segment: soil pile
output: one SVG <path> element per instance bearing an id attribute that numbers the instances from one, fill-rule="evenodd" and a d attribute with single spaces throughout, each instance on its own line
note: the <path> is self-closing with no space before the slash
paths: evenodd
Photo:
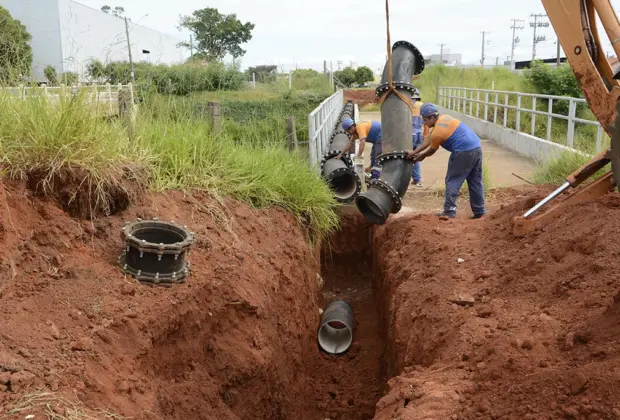
<path id="1" fill-rule="evenodd" d="M 521 199 L 484 220 L 443 222 L 429 216 L 403 216 L 376 230 L 373 240 L 376 261 L 377 283 L 386 316 L 388 377 L 399 375 L 389 381 L 390 391 L 378 404 L 377 419 L 620 419 L 620 310 L 618 278 L 620 267 L 620 194 L 611 194 L 593 203 L 575 205 L 543 229 L 522 239 L 511 235 L 511 220 L 544 194 L 539 193 L 528 199 Z"/>
<path id="2" fill-rule="evenodd" d="M 309 360 L 319 360 L 315 335 L 320 302 L 318 257 L 311 252 L 297 222 L 282 210 L 257 211 L 230 200 L 224 207 L 204 196 L 176 194 L 147 197 L 143 206 L 133 207 L 116 216 L 85 223 L 72 218 L 52 203 L 39 199 L 22 184 L 0 183 L 0 301 L 0 417 L 52 411 L 65 414 L 82 406 L 72 406 L 78 397 L 93 415 L 104 416 L 98 409 L 135 418 L 274 419 L 305 418 L 316 409 L 316 401 L 299 399 L 313 386 L 306 368 Z M 178 221 L 196 232 L 196 240 L 191 257 L 192 271 L 187 284 L 168 289 L 143 287 L 121 273 L 116 261 L 123 248 L 119 232 L 126 220 L 155 218 Z"/>
<path id="3" fill-rule="evenodd" d="M 344 90 L 344 97 L 345 101 L 351 101 L 357 104 L 361 107 L 362 106 L 379 102 L 379 99 L 376 95 L 375 90 L 365 89 L 367 90 Z"/>

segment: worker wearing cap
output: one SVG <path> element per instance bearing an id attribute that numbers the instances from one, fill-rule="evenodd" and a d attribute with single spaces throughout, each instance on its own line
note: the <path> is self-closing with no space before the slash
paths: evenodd
<path id="1" fill-rule="evenodd" d="M 366 142 L 373 144 L 370 158 L 370 166 L 365 169 L 365 171 L 371 173 L 371 178 L 376 179 L 380 177 L 380 170 L 377 166 L 376 159 L 382 152 L 382 132 L 381 123 L 376 121 L 368 121 L 356 123 L 350 118 L 345 118 L 342 122 L 342 127 L 350 135 L 350 144 L 336 157 L 338 158 L 347 153 L 353 146 L 356 139 L 360 140 L 359 156 L 363 157 Z"/>
<path id="2" fill-rule="evenodd" d="M 421 108 L 424 104 L 422 101 L 418 90 L 416 89 L 411 97 L 413 103 L 412 116 L 412 126 L 413 148 L 414 150 L 421 146 L 424 138 L 428 137 L 429 133 L 429 127 L 424 124 L 421 114 Z M 421 162 L 417 161 L 413 164 L 412 175 L 412 179 L 411 184 L 420 188 L 422 187 L 421 166 Z"/>
<path id="3" fill-rule="evenodd" d="M 442 217 L 456 218 L 456 204 L 462 184 L 467 180 L 470 197 L 470 203 L 474 218 L 481 218 L 486 212 L 485 208 L 484 189 L 482 171 L 482 152 L 480 139 L 466 124 L 448 115 L 440 115 L 436 105 L 427 102 L 421 108 L 420 113 L 426 126 L 432 129 L 429 136 L 425 138 L 421 146 L 413 150 L 407 151 L 408 157 L 416 162 L 420 162 L 435 153 L 440 146 L 451 152 L 445 181 L 446 185 L 444 211 L 438 215 Z"/>

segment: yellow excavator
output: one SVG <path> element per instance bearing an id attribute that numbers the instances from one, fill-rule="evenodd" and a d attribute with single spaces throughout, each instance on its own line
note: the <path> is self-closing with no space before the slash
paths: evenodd
<path id="1" fill-rule="evenodd" d="M 566 178 L 566 182 L 551 194 L 520 217 L 515 218 L 513 230 L 515 235 L 522 236 L 541 227 L 564 211 L 567 207 L 577 202 L 594 200 L 599 197 L 620 188 L 620 131 L 620 107 L 619 103 L 620 91 L 620 63 L 610 64 L 601 45 L 596 17 L 598 16 L 615 52 L 616 56 L 620 58 L 620 22 L 609 0 L 542 0 L 548 16 L 590 108 L 611 138 L 610 148 L 593 157 L 589 162 Z M 611 171 L 593 182 L 569 194 L 565 199 L 542 212 L 539 210 L 570 189 L 577 187 L 611 162 Z"/>

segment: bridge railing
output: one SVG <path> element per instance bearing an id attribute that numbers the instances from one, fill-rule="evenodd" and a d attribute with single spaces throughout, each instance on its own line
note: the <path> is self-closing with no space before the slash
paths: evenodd
<path id="1" fill-rule="evenodd" d="M 325 100 L 314 110 L 308 116 L 309 152 L 310 166 L 318 169 L 318 164 L 327 148 L 337 120 L 344 105 L 344 90 L 339 90 Z"/>
<path id="2" fill-rule="evenodd" d="M 439 106 L 467 115 L 508 127 L 509 123 L 509 111 L 516 115 L 511 127 L 517 131 L 529 134 L 535 137 L 558 143 L 563 143 L 570 148 L 583 149 L 580 144 L 575 144 L 577 125 L 586 125 L 596 127 L 596 141 L 595 148 L 598 153 L 603 148 L 603 136 L 608 140 L 607 135 L 598 121 L 576 117 L 578 105 L 584 104 L 587 108 L 586 99 L 563 96 L 546 95 L 509 91 L 491 90 L 457 87 L 439 87 Z M 565 136 L 561 136 L 566 140 L 560 142 L 557 136 L 557 130 L 553 130 L 555 120 L 561 120 L 567 122 Z M 561 103 L 568 106 L 566 115 L 554 111 L 554 104 Z M 536 123 L 537 117 L 546 120 L 546 133 L 541 133 L 541 127 Z M 529 127 L 521 125 L 523 115 L 529 116 Z"/>

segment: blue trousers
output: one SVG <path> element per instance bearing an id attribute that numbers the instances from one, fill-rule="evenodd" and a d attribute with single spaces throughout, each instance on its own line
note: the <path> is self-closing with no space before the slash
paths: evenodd
<path id="1" fill-rule="evenodd" d="M 412 178 L 414 182 L 419 183 L 421 182 L 421 162 L 415 162 L 413 166 L 412 173 Z M 422 133 L 420 132 L 418 133 L 414 133 L 413 136 L 413 148 L 414 150 L 422 144 Z"/>
<path id="2" fill-rule="evenodd" d="M 483 216 L 486 212 L 485 208 L 484 189 L 482 171 L 482 151 L 480 147 L 473 150 L 461 152 L 452 152 L 449 159 L 448 167 L 445 181 L 446 185 L 444 212 L 448 217 L 456 217 L 456 203 L 463 183 L 467 181 L 469 191 L 471 208 L 475 216 Z"/>
<path id="3" fill-rule="evenodd" d="M 381 155 L 382 151 L 382 143 L 377 143 L 372 145 L 372 149 L 370 157 L 370 164 L 373 169 L 376 166 L 376 161 L 378 156 Z M 371 178 L 374 179 L 378 179 L 380 176 L 380 171 L 374 169 L 371 172 Z"/>

